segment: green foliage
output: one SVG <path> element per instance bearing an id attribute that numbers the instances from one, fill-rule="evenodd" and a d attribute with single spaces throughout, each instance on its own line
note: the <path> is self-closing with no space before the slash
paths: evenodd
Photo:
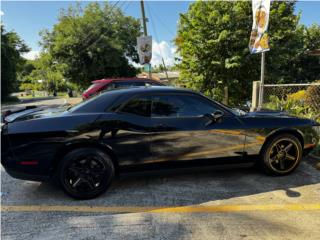
<path id="1" fill-rule="evenodd" d="M 36 90 L 40 91 L 41 90 L 50 92 L 57 91 L 62 91 L 66 90 L 66 82 L 64 78 L 64 69 L 67 67 L 63 64 L 60 64 L 54 61 L 51 55 L 47 53 L 42 53 L 38 59 L 28 63 L 33 66 L 25 66 L 25 72 L 28 74 L 21 74 L 22 78 L 20 88 L 22 90 Z"/>
<path id="2" fill-rule="evenodd" d="M 285 99 L 280 99 L 279 97 L 271 95 L 267 104 L 264 105 L 264 108 L 276 110 L 282 110 L 288 112 L 289 114 L 301 117 L 313 119 L 319 122 L 320 122 L 320 116 L 319 112 L 314 110 L 312 106 L 308 104 L 305 97 L 300 98 L 292 97 L 291 98 L 289 94 Z"/>
<path id="3" fill-rule="evenodd" d="M 109 3 L 99 4 L 101 3 L 89 3 L 83 10 L 78 5 L 74 7 L 70 6 L 68 10 L 61 11 L 59 18 L 59 22 L 55 24 L 52 31 L 45 30 L 41 33 L 42 37 L 42 44 L 45 50 L 52 56 L 53 60 L 65 66 L 64 73 L 66 78 L 80 86 L 85 87 L 89 85 L 92 80 L 115 76 L 134 76 L 136 72 L 135 68 L 129 64 L 128 59 L 129 58 L 137 62 L 138 58 L 135 48 L 136 42 L 136 37 L 140 35 L 140 22 L 132 17 L 124 16 L 120 9 L 112 7 Z"/>
<path id="4" fill-rule="evenodd" d="M 306 102 L 306 103 L 314 112 L 318 112 L 320 115 L 320 85 L 312 85 L 310 86 L 309 86 L 306 92 L 306 98 L 305 96 Z M 320 83 L 320 81 L 316 81 L 319 83 Z"/>
<path id="5" fill-rule="evenodd" d="M 24 63 L 24 59 L 19 54 L 24 53 L 30 51 L 26 45 L 15 32 L 6 32 L 3 25 L 1 25 L 1 100 L 5 100 L 9 98 L 10 94 L 17 88 L 17 72 L 21 67 Z"/>
<path id="6" fill-rule="evenodd" d="M 223 88 L 228 85 L 230 101 L 232 106 L 251 97 L 252 81 L 259 80 L 260 76 L 260 54 L 250 55 L 248 47 L 249 39 L 252 23 L 252 10 L 250 1 L 198 1 L 191 4 L 187 13 L 181 14 L 178 27 L 178 33 L 175 41 L 178 48 L 178 52 L 182 58 L 179 65 L 180 71 L 180 82 L 187 86 L 201 91 L 219 100 L 223 99 Z M 266 53 L 266 83 L 290 83 L 311 81 L 319 78 L 320 70 L 319 60 L 314 57 L 306 56 L 305 51 L 309 48 L 319 48 L 320 29 L 319 25 L 314 25 L 309 28 L 298 25 L 299 15 L 294 14 L 295 2 L 273 1 L 271 5 L 269 32 L 271 50 Z"/>

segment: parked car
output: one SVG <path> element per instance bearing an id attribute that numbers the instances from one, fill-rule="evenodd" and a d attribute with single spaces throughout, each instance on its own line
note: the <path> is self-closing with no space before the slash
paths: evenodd
<path id="1" fill-rule="evenodd" d="M 150 79 L 140 78 L 112 78 L 108 79 L 104 79 L 92 81 L 92 85 L 86 90 L 84 92 L 82 95 L 83 100 L 89 99 L 91 97 L 103 91 L 108 90 L 120 88 L 127 88 L 134 87 L 151 85 L 152 86 L 165 86 L 164 84 L 158 81 Z"/>
<path id="2" fill-rule="evenodd" d="M 319 139 L 316 131 L 320 125 L 312 120 L 299 118 L 276 112 L 256 112 L 246 113 L 240 110 L 233 110 L 198 93 L 189 90 L 166 87 L 143 87 L 108 91 L 68 109 L 31 109 L 7 116 L 2 131 L 2 157 L 1 162 L 5 169 L 12 177 L 29 180 L 42 181 L 57 179 L 66 193 L 75 198 L 86 199 L 95 197 L 106 191 L 114 177 L 128 171 L 154 170 L 162 168 L 200 166 L 218 164 L 258 163 L 266 173 L 280 176 L 293 172 L 301 161 L 302 157 L 310 152 L 316 145 Z"/>

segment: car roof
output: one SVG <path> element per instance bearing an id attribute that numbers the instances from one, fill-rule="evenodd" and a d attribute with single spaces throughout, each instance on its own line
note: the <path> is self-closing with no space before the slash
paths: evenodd
<path id="1" fill-rule="evenodd" d="M 169 93 L 183 93 L 181 92 L 188 93 L 194 93 L 199 94 L 191 90 L 183 88 L 178 88 L 170 86 L 147 86 L 145 87 L 138 87 L 126 88 L 115 90 L 120 95 L 142 94 L 145 93 L 158 93 L 162 92 Z"/>
<path id="2" fill-rule="evenodd" d="M 95 80 L 91 82 L 94 83 L 108 83 L 116 81 L 152 81 L 159 82 L 156 80 L 145 78 L 139 78 L 133 77 L 131 78 L 111 78 L 105 79 Z"/>
<path id="3" fill-rule="evenodd" d="M 75 112 L 98 112 L 105 111 L 105 109 L 112 106 L 118 100 L 122 102 L 124 97 L 127 99 L 140 94 L 153 94 L 174 93 L 172 94 L 179 93 L 188 93 L 200 96 L 207 98 L 202 94 L 188 89 L 182 88 L 178 88 L 167 86 L 148 86 L 144 87 L 137 87 L 117 89 L 104 92 L 88 101 L 83 103 Z M 217 104 L 222 108 L 229 112 L 228 108 L 215 101 L 213 101 Z"/>

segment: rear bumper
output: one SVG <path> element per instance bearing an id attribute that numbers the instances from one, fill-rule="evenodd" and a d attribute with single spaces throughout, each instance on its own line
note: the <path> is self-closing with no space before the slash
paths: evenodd
<path id="1" fill-rule="evenodd" d="M 13 170 L 6 168 L 5 167 L 5 171 L 12 177 L 18 179 L 32 181 L 36 181 L 43 182 L 51 180 L 49 176 L 41 175 L 37 175 L 25 173 L 16 171 L 17 170 Z"/>

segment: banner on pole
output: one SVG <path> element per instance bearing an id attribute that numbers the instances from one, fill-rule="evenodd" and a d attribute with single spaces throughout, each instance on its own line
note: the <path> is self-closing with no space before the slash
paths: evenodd
<path id="1" fill-rule="evenodd" d="M 269 20 L 270 6 L 270 0 L 252 0 L 253 20 L 253 24 L 250 38 L 249 47 L 251 53 L 260 53 L 262 52 L 269 51 L 269 39 L 268 32 L 267 32 Z"/>
<path id="2" fill-rule="evenodd" d="M 139 58 L 140 64 L 143 64 L 150 63 L 152 56 L 152 37 L 150 36 L 141 36 L 137 38 L 137 47 Z"/>
<path id="3" fill-rule="evenodd" d="M 151 64 L 144 64 L 144 71 L 147 72 L 151 72 L 152 71 L 152 67 Z"/>

